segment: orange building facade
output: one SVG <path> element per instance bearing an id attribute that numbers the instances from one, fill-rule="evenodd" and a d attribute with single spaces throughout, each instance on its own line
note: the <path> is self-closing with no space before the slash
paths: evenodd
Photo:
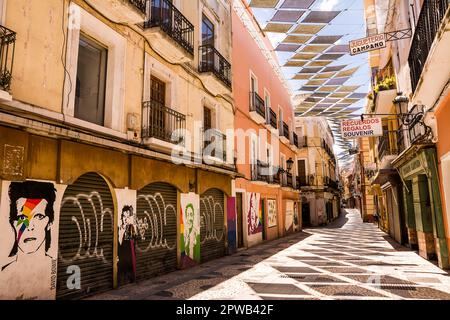
<path id="1" fill-rule="evenodd" d="M 437 125 L 438 136 L 437 149 L 438 164 L 440 187 L 442 203 L 442 211 L 447 243 L 450 243 L 450 229 L 449 225 L 450 221 L 449 214 L 450 216 L 450 137 L 448 132 L 450 125 L 450 92 L 447 92 L 445 98 L 441 100 L 435 112 L 435 114 Z"/>
<path id="2" fill-rule="evenodd" d="M 251 12 L 244 9 L 248 19 L 244 23 L 234 11 L 232 15 L 233 35 L 233 91 L 235 106 L 235 129 L 237 133 L 235 138 L 237 169 L 242 177 L 236 179 L 234 188 L 237 204 L 237 221 L 238 247 L 249 247 L 266 240 L 272 240 L 301 229 L 300 200 L 299 184 L 297 184 L 296 151 L 298 147 L 298 140 L 294 132 L 294 114 L 290 99 L 290 94 L 270 63 L 270 59 L 275 59 L 270 52 L 270 44 L 251 18 Z M 267 50 L 265 55 L 261 50 L 261 45 Z"/>

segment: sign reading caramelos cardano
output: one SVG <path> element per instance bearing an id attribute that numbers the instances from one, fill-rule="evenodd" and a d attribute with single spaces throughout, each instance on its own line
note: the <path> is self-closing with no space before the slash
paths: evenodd
<path id="1" fill-rule="evenodd" d="M 363 137 L 383 136 L 382 123 L 382 118 L 369 118 L 371 119 L 359 120 L 343 120 L 341 123 L 341 130 L 343 138 L 348 139 L 355 139 Z"/>
<path id="2" fill-rule="evenodd" d="M 355 55 L 378 49 L 385 48 L 386 46 L 386 41 L 385 34 L 377 34 L 379 35 L 375 35 L 364 38 L 351 41 L 349 43 L 350 54 Z"/>

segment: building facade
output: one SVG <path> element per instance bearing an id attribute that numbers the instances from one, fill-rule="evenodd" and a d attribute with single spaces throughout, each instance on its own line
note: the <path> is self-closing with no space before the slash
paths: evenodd
<path id="1" fill-rule="evenodd" d="M 300 191 L 297 185 L 296 152 L 299 148 L 297 135 L 294 131 L 294 115 L 289 92 L 283 81 L 276 72 L 276 62 L 270 42 L 264 36 L 253 19 L 251 10 L 247 8 L 239 1 L 235 1 L 232 18 L 233 26 L 233 74 L 240 75 L 233 78 L 233 90 L 236 108 L 235 118 L 236 138 L 236 151 L 237 171 L 243 176 L 236 179 L 234 192 L 236 196 L 237 210 L 238 247 L 249 247 L 266 240 L 271 240 L 301 229 L 301 220 L 299 216 L 300 200 Z"/>
<path id="2" fill-rule="evenodd" d="M 193 3 L 185 1 L 48 1 L 2 0 L 0 4 L 2 10 L 2 59 L 0 100 L 1 196 L 0 237 L 0 298 L 70 299 L 79 298 L 223 256 L 235 247 L 235 207 L 231 184 L 237 173 L 233 161 L 234 140 L 226 135 L 228 129 L 234 129 L 234 108 L 231 77 L 231 5 L 229 1 L 211 0 Z"/>
<path id="3" fill-rule="evenodd" d="M 296 117 L 296 131 L 299 138 L 301 148 L 297 153 L 297 164 L 299 176 L 299 182 L 302 193 L 302 221 L 305 226 L 316 226 L 326 224 L 334 220 L 339 215 L 340 209 L 339 175 L 338 172 L 337 162 L 333 152 L 334 139 L 329 125 L 324 117 Z"/>
<path id="4" fill-rule="evenodd" d="M 372 191 L 377 211 L 381 219 L 381 227 L 392 235 L 397 241 L 418 249 L 420 255 L 427 259 L 436 260 L 441 268 L 448 268 L 448 229 L 446 213 L 443 203 L 445 196 L 445 169 L 446 139 L 443 127 L 449 121 L 443 120 L 448 99 L 448 82 L 450 78 L 448 63 L 450 52 L 448 27 L 449 23 L 449 10 L 447 1 L 432 1 L 414 2 L 397 1 L 387 9 L 387 13 L 376 13 L 382 1 L 366 1 L 366 17 L 374 19 L 372 31 L 376 33 L 406 30 L 411 35 L 388 43 L 386 48 L 372 52 L 371 58 L 373 77 L 373 95 L 366 112 L 383 116 L 384 135 L 371 141 L 374 169 L 367 172 L 372 184 Z M 376 20 L 383 15 L 387 17 L 385 21 Z"/>

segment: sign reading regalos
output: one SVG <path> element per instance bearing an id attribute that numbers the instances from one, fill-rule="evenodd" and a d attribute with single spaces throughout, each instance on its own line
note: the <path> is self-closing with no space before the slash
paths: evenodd
<path id="1" fill-rule="evenodd" d="M 341 122 L 341 130 L 343 138 L 348 139 L 355 139 L 363 137 L 383 136 L 382 123 L 382 118 L 369 118 L 371 119 L 359 120 L 345 120 Z"/>
<path id="2" fill-rule="evenodd" d="M 353 55 L 361 54 L 370 51 L 379 49 L 387 47 L 386 46 L 386 39 L 385 34 L 380 34 L 372 36 L 371 36 L 364 38 L 351 41 L 349 43 L 350 54 Z"/>

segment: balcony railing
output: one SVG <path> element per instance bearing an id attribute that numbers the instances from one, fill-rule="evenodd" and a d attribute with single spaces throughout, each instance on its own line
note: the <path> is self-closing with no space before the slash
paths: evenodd
<path id="1" fill-rule="evenodd" d="M 151 0 L 150 17 L 148 21 L 144 25 L 145 28 L 159 27 L 177 43 L 193 56 L 194 52 L 194 26 L 172 3 L 168 0 Z"/>
<path id="2" fill-rule="evenodd" d="M 397 149 L 393 146 L 392 146 L 390 141 L 389 132 L 385 131 L 383 135 L 378 138 L 378 154 L 379 160 L 382 160 L 384 156 L 389 155 L 393 155 L 397 154 Z"/>
<path id="3" fill-rule="evenodd" d="M 309 186 L 313 185 L 312 180 L 311 182 L 310 176 L 298 176 L 297 179 L 297 189 L 299 189 L 301 187 Z"/>
<path id="4" fill-rule="evenodd" d="M 265 104 L 263 99 L 255 92 L 251 92 L 250 95 L 250 111 L 252 112 L 256 112 L 262 117 L 265 119 L 266 117 Z"/>
<path id="5" fill-rule="evenodd" d="M 0 88 L 3 90 L 8 91 L 10 90 L 12 75 L 12 71 L 14 60 L 15 47 L 16 33 L 9 29 L 2 26 L 0 26 L 0 80 Z"/>
<path id="6" fill-rule="evenodd" d="M 294 187 L 293 178 L 293 174 L 291 173 L 286 173 L 286 183 L 288 187 L 292 188 Z"/>
<path id="7" fill-rule="evenodd" d="M 251 177 L 252 181 L 256 181 L 269 182 L 270 180 L 268 173 L 269 165 L 262 162 L 258 160 L 256 164 L 252 164 L 251 167 Z"/>
<path id="8" fill-rule="evenodd" d="M 277 129 L 278 128 L 277 123 L 277 116 L 275 112 L 270 108 L 269 109 L 269 113 L 267 114 L 266 123 L 273 127 L 275 129 Z"/>
<path id="9" fill-rule="evenodd" d="M 128 0 L 131 4 L 135 6 L 138 10 L 144 14 L 146 14 L 146 8 L 148 0 Z"/>
<path id="10" fill-rule="evenodd" d="M 418 84 L 431 47 L 441 23 L 445 16 L 446 11 L 449 5 L 449 0 L 424 0 L 413 38 L 408 59 L 410 67 L 411 81 L 413 91 L 415 91 Z"/>
<path id="11" fill-rule="evenodd" d="M 199 46 L 199 58 L 200 56 L 199 71 L 200 73 L 211 72 L 228 87 L 231 88 L 231 65 L 213 46 L 209 45 Z"/>
<path id="12" fill-rule="evenodd" d="M 288 124 L 287 124 L 284 122 L 280 122 L 280 136 L 282 136 L 289 140 L 290 140 L 289 133 L 289 128 Z"/>
<path id="13" fill-rule="evenodd" d="M 186 128 L 186 119 L 185 115 L 163 105 L 156 101 L 152 100 L 143 103 L 143 113 L 142 136 L 144 138 L 157 138 L 157 139 L 176 144 L 184 143 L 184 132 Z"/>
<path id="14" fill-rule="evenodd" d="M 268 177 L 268 182 L 271 184 L 275 184 L 280 185 L 282 180 L 281 175 L 280 168 L 275 166 L 270 167 L 272 168 L 269 167 L 269 170 L 271 170 Z"/>
<path id="15" fill-rule="evenodd" d="M 220 160 L 226 161 L 226 145 L 227 141 L 226 139 L 226 135 L 216 129 L 211 129 L 205 130 L 203 129 L 204 152 L 208 153 L 203 155 L 208 155 L 212 157 L 222 159 Z M 209 150 L 204 150 L 207 149 Z"/>
<path id="16" fill-rule="evenodd" d="M 292 144 L 298 148 L 300 148 L 298 136 L 295 132 L 293 132 L 292 139 Z"/>

